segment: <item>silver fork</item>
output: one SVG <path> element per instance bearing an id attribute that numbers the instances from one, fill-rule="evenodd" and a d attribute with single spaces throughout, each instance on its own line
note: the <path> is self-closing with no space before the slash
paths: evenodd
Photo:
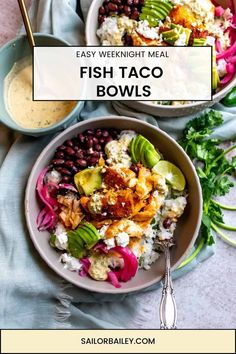
<path id="1" fill-rule="evenodd" d="M 160 329 L 176 329 L 177 317 L 177 309 L 175 300 L 170 268 L 171 268 L 170 261 L 170 252 L 169 248 L 173 245 L 173 239 L 170 240 L 158 241 L 164 252 L 165 258 L 165 274 L 163 284 L 162 296 L 160 304 L 159 312 L 160 318 Z"/>

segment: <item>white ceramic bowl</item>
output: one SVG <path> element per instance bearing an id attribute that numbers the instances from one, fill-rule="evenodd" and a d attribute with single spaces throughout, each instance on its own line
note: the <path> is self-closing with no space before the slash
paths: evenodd
<path id="1" fill-rule="evenodd" d="M 236 75 L 235 78 L 228 84 L 219 92 L 213 96 L 213 100 L 211 101 L 197 102 L 184 105 L 174 106 L 161 105 L 146 101 L 125 101 L 124 103 L 135 110 L 150 114 L 155 116 L 166 117 L 176 117 L 185 116 L 196 113 L 204 109 L 213 105 L 221 100 L 236 84 Z M 104 0 L 93 0 L 89 10 L 86 22 L 86 37 L 87 45 L 93 45 L 97 46 L 101 44 L 96 34 L 98 27 L 98 23 L 97 19 L 98 15 L 98 10 Z M 227 7 L 227 0 L 217 0 L 217 3 L 223 7 Z M 235 7 L 236 9 L 236 0 L 234 0 Z"/>
<path id="2" fill-rule="evenodd" d="M 105 281 L 100 282 L 87 277 L 80 277 L 76 272 L 72 272 L 64 268 L 59 261 L 59 255 L 53 248 L 49 246 L 49 232 L 39 232 L 35 221 L 40 210 L 40 206 L 35 189 L 38 176 L 42 169 L 47 166 L 52 159 L 56 148 L 65 141 L 88 129 L 107 128 L 130 129 L 142 134 L 150 140 L 160 151 L 166 159 L 176 164 L 183 172 L 187 180 L 188 196 L 188 203 L 184 213 L 177 225 L 175 233 L 176 242 L 175 246 L 171 248 L 171 263 L 172 269 L 175 269 L 186 256 L 193 245 L 197 237 L 201 223 L 202 205 L 201 187 L 193 165 L 191 161 L 184 151 L 174 140 L 161 130 L 147 123 L 132 118 L 122 117 L 99 117 L 92 120 L 88 120 L 77 124 L 69 128 L 54 138 L 46 148 L 42 152 L 36 161 L 29 178 L 26 191 L 25 204 L 25 210 L 28 229 L 32 240 L 36 248 L 41 256 L 54 271 L 67 280 L 77 286 L 93 291 L 105 293 L 125 293 L 139 290 L 152 285 L 160 280 L 163 276 L 165 268 L 165 264 L 163 255 L 154 263 L 148 271 L 143 270 L 139 270 L 134 278 L 126 283 L 122 283 L 122 287 L 118 289 L 114 288 L 111 284 Z"/>

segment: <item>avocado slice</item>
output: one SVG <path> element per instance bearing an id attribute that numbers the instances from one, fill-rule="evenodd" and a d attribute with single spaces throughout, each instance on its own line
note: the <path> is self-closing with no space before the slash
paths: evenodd
<path id="1" fill-rule="evenodd" d="M 102 183 L 101 167 L 96 167 L 94 168 L 88 168 L 77 173 L 74 177 L 74 182 L 80 194 L 85 194 L 86 196 L 90 195 L 96 190 L 100 188 Z"/>
<path id="2" fill-rule="evenodd" d="M 148 15 L 149 15 L 159 20 L 163 20 L 166 16 L 165 10 L 164 12 L 163 10 L 159 8 L 156 10 L 150 8 L 145 6 L 144 8 L 143 6 L 142 13 Z"/>
<path id="3" fill-rule="evenodd" d="M 160 156 L 156 150 L 153 151 L 152 149 L 147 149 L 145 153 L 145 159 L 146 165 L 150 168 L 151 168 L 157 164 L 158 161 L 159 163 L 160 157 Z"/>
<path id="4" fill-rule="evenodd" d="M 50 237 L 49 242 L 52 247 L 55 247 L 56 235 L 55 234 L 51 234 Z"/>
<path id="5" fill-rule="evenodd" d="M 145 166 L 150 168 L 154 166 L 160 159 L 160 157 L 154 146 L 151 142 L 141 135 L 139 135 L 134 139 L 137 139 L 134 146 L 134 154 L 136 157 L 137 161 L 139 161 Z"/>
<path id="6" fill-rule="evenodd" d="M 78 232 L 78 230 L 74 231 L 68 231 L 67 236 L 68 234 L 68 249 L 70 253 L 73 257 L 78 258 L 78 259 L 83 257 L 85 253 L 85 245 L 83 240 L 80 236 Z"/>
<path id="7" fill-rule="evenodd" d="M 205 46 L 206 40 L 205 38 L 194 38 L 193 42 L 193 46 Z"/>
<path id="8" fill-rule="evenodd" d="M 169 2 L 155 1 L 156 2 L 149 0 L 145 2 L 145 7 L 147 7 L 158 10 L 158 9 L 162 8 L 161 9 L 165 11 L 166 16 L 167 16 L 169 12 L 170 12 L 173 7 Z"/>
<path id="9" fill-rule="evenodd" d="M 142 137 L 143 136 L 139 135 L 135 138 L 134 147 L 134 154 L 136 159 L 136 163 L 139 162 L 141 162 L 141 158 L 140 151 L 139 147 L 141 142 L 142 142 Z"/>
<path id="10" fill-rule="evenodd" d="M 214 90 L 218 87 L 220 80 L 216 66 L 214 66 L 212 70 L 212 89 Z"/>
<path id="11" fill-rule="evenodd" d="M 144 21 L 144 20 L 148 21 L 150 27 L 154 27 L 158 26 L 159 22 L 160 21 L 151 16 L 143 13 L 141 13 L 139 17 L 139 19 Z"/>
<path id="12" fill-rule="evenodd" d="M 82 226 L 81 228 L 80 226 L 78 230 L 79 234 L 85 243 L 85 245 L 86 249 L 90 249 L 97 243 L 99 239 L 90 229 L 85 226 Z"/>
<path id="13" fill-rule="evenodd" d="M 130 144 L 129 146 L 129 150 L 131 157 L 131 158 L 134 163 L 137 163 L 138 162 L 135 155 L 134 144 L 135 146 L 136 137 L 132 139 Z"/>
<path id="14" fill-rule="evenodd" d="M 100 237 L 100 235 L 96 228 L 90 223 L 81 223 L 79 229 L 81 233 L 81 236 L 84 240 L 86 244 L 86 248 L 90 249 L 91 248 L 99 241 Z"/>
<path id="15" fill-rule="evenodd" d="M 180 36 L 178 31 L 175 29 L 173 29 L 168 31 L 162 32 L 162 37 L 164 41 L 172 45 L 174 45 L 174 43 L 178 40 Z"/>
<path id="16" fill-rule="evenodd" d="M 190 37 L 192 31 L 191 30 L 180 25 L 172 24 L 171 23 L 171 27 L 172 29 L 176 29 L 180 34 L 185 33 L 186 37 L 186 45 L 188 44 Z"/>

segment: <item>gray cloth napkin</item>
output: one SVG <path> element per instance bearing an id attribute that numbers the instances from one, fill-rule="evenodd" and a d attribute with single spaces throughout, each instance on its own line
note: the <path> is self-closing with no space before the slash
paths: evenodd
<path id="1" fill-rule="evenodd" d="M 142 293 L 118 296 L 106 294 L 92 293 L 69 284 L 55 274 L 42 260 L 32 245 L 25 223 L 24 212 L 24 191 L 29 174 L 38 155 L 50 140 L 52 136 L 37 139 L 28 137 L 19 137 L 12 146 L 2 164 L 0 171 L 0 265 L 1 269 L 0 278 L 1 287 L 0 304 L 0 328 L 7 328 L 115 328 L 147 328 L 153 311 L 150 299 L 154 297 L 155 292 L 151 290 L 161 286 L 157 284 L 150 289 L 146 289 L 146 294 Z M 65 39 L 72 44 L 84 44 L 83 23 L 75 12 L 76 0 L 37 0 L 33 2 L 30 12 L 35 31 L 47 33 L 52 33 Z M 156 125 L 170 134 L 175 138 L 179 136 L 186 123 L 191 117 L 176 119 L 162 119 L 132 111 L 120 103 L 109 103 L 87 102 L 78 119 L 83 120 L 103 115 L 119 114 L 135 117 Z M 234 121 L 236 109 L 229 109 L 223 111 L 225 121 L 224 125 L 216 131 L 216 136 L 225 139 L 232 139 L 236 133 L 236 127 Z M 193 269 L 197 264 L 212 255 L 214 249 L 206 247 L 191 264 L 173 273 L 174 279 Z M 83 0 L 81 4 L 85 16 L 91 0 Z M 222 105 L 216 105 L 216 109 L 223 110 Z M 1 147 L 5 147 L 2 142 Z"/>

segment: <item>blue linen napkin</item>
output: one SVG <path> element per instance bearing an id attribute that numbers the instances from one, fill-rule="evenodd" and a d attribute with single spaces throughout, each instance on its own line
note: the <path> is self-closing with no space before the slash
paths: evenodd
<path id="1" fill-rule="evenodd" d="M 0 265 L 1 269 L 0 276 L 1 287 L 0 304 L 0 328 L 79 328 L 139 328 L 148 323 L 152 307 L 147 301 L 142 301 L 144 295 L 138 294 L 124 295 L 120 296 L 106 294 L 92 293 L 69 284 L 56 275 L 42 260 L 32 245 L 25 223 L 24 212 L 24 192 L 27 180 L 33 164 L 38 155 L 52 138 L 51 136 L 36 139 L 34 138 L 21 136 L 13 144 L 2 164 L 0 171 Z M 72 44 L 84 44 L 83 23 L 75 12 L 76 6 L 76 0 L 37 0 L 32 3 L 30 12 L 35 31 L 47 33 L 52 33 L 65 39 Z M 158 119 L 146 114 L 132 111 L 120 103 L 113 104 L 109 103 L 87 102 L 78 119 L 83 120 L 103 115 L 117 114 L 130 116 L 144 120 L 161 128 L 177 139 L 185 125 L 194 116 L 176 119 Z M 236 127 L 234 119 L 236 114 L 236 109 L 226 109 L 218 103 L 214 108 L 222 111 L 224 116 L 224 125 L 216 131 L 215 136 L 224 139 L 232 139 L 236 134 Z M 205 247 L 194 261 L 185 267 L 175 271 L 172 276 L 176 278 L 195 268 L 198 264 L 213 254 L 213 248 Z M 85 17 L 91 0 L 82 0 L 81 7 Z M 151 288 L 145 290 L 146 292 L 157 288 L 161 284 L 157 284 Z M 0 145 L 3 150 L 5 146 L 1 140 Z"/>

